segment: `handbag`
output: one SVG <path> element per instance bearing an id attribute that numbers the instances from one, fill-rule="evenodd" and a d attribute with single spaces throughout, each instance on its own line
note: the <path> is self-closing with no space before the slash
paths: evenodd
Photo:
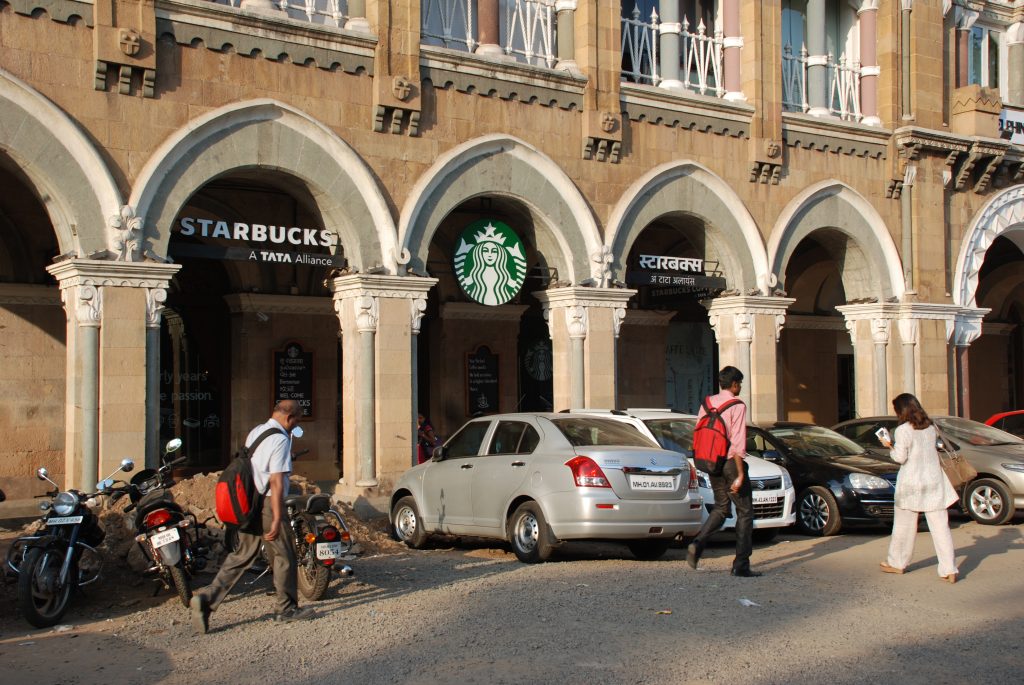
<path id="1" fill-rule="evenodd" d="M 959 491 L 968 483 L 977 477 L 978 473 L 960 452 L 952 452 L 946 447 L 947 441 L 940 434 L 941 448 L 938 452 L 940 465 L 954 490 Z"/>

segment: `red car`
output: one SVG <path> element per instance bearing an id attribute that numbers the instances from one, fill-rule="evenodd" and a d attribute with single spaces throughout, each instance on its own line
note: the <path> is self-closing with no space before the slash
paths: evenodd
<path id="1" fill-rule="evenodd" d="M 1024 438 L 1024 410 L 1015 410 L 994 414 L 985 421 L 986 424 Z"/>

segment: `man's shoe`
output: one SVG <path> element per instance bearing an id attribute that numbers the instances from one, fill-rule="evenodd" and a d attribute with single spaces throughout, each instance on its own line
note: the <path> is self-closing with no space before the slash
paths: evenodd
<path id="1" fill-rule="evenodd" d="M 763 575 L 761 572 L 756 572 L 751 570 L 749 568 L 745 569 L 733 569 L 730 574 L 737 577 L 759 577 Z"/>
<path id="2" fill-rule="evenodd" d="M 280 622 L 292 622 L 306 620 L 316 617 L 316 613 L 311 607 L 305 607 L 301 608 L 296 606 L 288 609 L 275 615 L 275 621 Z"/>
<path id="3" fill-rule="evenodd" d="M 687 549 L 687 557 L 686 559 L 688 564 L 692 569 L 696 570 L 698 565 L 699 560 L 702 554 L 702 547 L 695 542 L 689 545 Z"/>
<path id="4" fill-rule="evenodd" d="M 197 633 L 206 634 L 209 628 L 209 618 L 211 611 L 203 597 L 197 594 L 192 597 L 190 601 L 191 620 L 193 626 Z"/>

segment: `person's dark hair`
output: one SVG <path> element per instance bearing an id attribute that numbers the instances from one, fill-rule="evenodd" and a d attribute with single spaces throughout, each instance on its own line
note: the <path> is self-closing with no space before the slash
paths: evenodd
<path id="1" fill-rule="evenodd" d="M 893 399 L 892 404 L 898 419 L 899 423 L 909 422 L 914 429 L 920 430 L 932 425 L 932 421 L 925 411 L 917 398 L 913 394 L 907 393 L 902 393 Z"/>
<path id="2" fill-rule="evenodd" d="M 727 389 L 732 386 L 734 382 L 742 382 L 744 377 L 742 372 L 738 368 L 731 366 L 727 366 L 722 368 L 719 374 L 719 384 L 721 389 Z"/>

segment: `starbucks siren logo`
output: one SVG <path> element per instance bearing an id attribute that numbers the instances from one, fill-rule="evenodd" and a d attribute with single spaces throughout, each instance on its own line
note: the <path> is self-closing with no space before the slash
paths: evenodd
<path id="1" fill-rule="evenodd" d="M 518 293 L 523 284 L 526 274 L 526 263 L 522 242 L 509 226 L 499 221 L 481 220 L 471 224 L 463 231 L 454 259 L 455 274 L 462 289 L 470 298 L 481 304 L 493 306 L 508 302 Z"/>

